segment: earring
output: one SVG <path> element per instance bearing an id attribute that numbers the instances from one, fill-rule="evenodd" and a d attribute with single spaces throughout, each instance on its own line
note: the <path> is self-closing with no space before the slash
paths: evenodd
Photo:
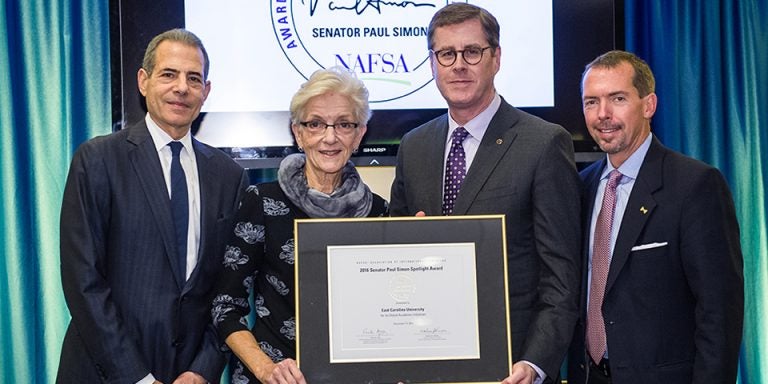
<path id="1" fill-rule="evenodd" d="M 299 152 L 304 152 L 303 148 L 300 146 L 298 148 Z"/>

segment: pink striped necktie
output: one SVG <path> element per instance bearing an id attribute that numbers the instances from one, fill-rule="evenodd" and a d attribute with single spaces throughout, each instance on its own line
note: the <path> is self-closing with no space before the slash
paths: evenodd
<path id="1" fill-rule="evenodd" d="M 622 176 L 618 170 L 613 170 L 610 174 L 604 193 L 602 205 L 595 226 L 593 245 L 591 280 L 587 316 L 587 345 L 588 351 L 594 362 L 599 364 L 605 354 L 607 345 L 604 321 L 601 308 L 602 307 L 611 257 L 611 235 L 616 204 L 616 188 Z"/>

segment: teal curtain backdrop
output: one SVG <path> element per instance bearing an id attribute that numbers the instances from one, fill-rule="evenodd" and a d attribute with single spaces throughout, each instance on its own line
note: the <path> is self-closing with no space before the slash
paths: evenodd
<path id="1" fill-rule="evenodd" d="M 103 0 L 0 0 L 0 185 L 0 355 L 0 383 L 53 383 L 62 339 L 69 316 L 60 288 L 58 245 L 59 211 L 67 169 L 74 149 L 89 138 L 110 132 L 110 103 L 108 2 Z M 732 186 L 741 225 L 745 267 L 746 316 L 740 375 L 740 383 L 768 383 L 768 246 L 764 187 L 768 170 L 763 164 L 768 160 L 768 87 L 768 0 L 718 1 L 681 0 L 677 1 L 625 0 L 627 48 L 647 60 L 657 75 L 660 104 L 652 129 L 667 145 L 719 167 Z"/>
<path id="2" fill-rule="evenodd" d="M 59 212 L 67 170 L 74 149 L 87 138 L 110 131 L 110 93 L 108 23 L 108 2 L 97 0 L 0 0 L 0 168 L 1 188 L 0 207 L 0 383 L 54 383 L 61 344 L 69 316 L 62 294 L 59 269 Z"/>
<path id="3" fill-rule="evenodd" d="M 768 47 L 768 0 L 695 0 L 661 1 L 626 0 L 626 48 L 647 60 L 656 75 L 659 105 L 651 128 L 666 145 L 718 167 L 729 181 L 733 193 L 740 225 L 745 276 L 745 320 L 739 372 L 741 383 L 768 383 L 768 240 L 766 236 L 767 212 L 765 197 L 765 185 L 768 180 Z"/>

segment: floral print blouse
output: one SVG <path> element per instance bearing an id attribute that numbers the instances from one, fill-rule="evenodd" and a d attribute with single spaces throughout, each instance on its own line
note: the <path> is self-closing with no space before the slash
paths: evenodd
<path id="1" fill-rule="evenodd" d="M 234 235 L 227 244 L 223 260 L 225 268 L 217 284 L 217 290 L 212 309 L 213 323 L 222 342 L 233 332 L 247 330 L 249 315 L 253 309 L 255 321 L 251 330 L 263 351 L 275 362 L 295 357 L 295 340 L 294 257 L 294 243 L 293 232 L 294 220 L 309 217 L 288 199 L 276 181 L 249 187 L 235 219 Z M 256 382 L 252 374 L 238 361 L 230 368 L 233 384 Z M 387 202 L 375 193 L 369 217 L 386 216 L 388 212 Z M 253 308 L 248 301 L 253 290 Z"/>

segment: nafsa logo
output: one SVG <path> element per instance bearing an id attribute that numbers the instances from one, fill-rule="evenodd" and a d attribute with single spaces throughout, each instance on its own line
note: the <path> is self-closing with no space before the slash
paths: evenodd
<path id="1" fill-rule="evenodd" d="M 287 60 L 304 78 L 308 78 L 315 70 L 337 65 L 345 67 L 357 73 L 358 77 L 367 83 L 370 93 L 370 102 L 374 103 L 394 100 L 418 91 L 432 80 L 427 43 L 427 27 L 434 13 L 449 2 L 423 0 L 407 1 L 397 0 L 385 1 L 363 0 L 271 0 L 271 17 L 275 36 Z"/>

